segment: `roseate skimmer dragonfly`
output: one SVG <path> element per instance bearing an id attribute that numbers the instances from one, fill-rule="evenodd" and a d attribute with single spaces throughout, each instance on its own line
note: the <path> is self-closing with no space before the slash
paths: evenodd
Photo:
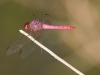
<path id="1" fill-rule="evenodd" d="M 30 35 L 31 35 L 37 39 L 40 43 L 44 43 L 43 42 L 46 37 L 48 33 L 47 34 L 46 29 L 57 29 L 68 30 L 76 28 L 73 26 L 59 26 L 51 25 L 50 22 L 49 17 L 46 13 L 45 19 L 44 17 L 44 20 L 40 21 L 42 20 L 37 19 L 37 18 L 33 13 L 34 17 L 34 20 L 30 22 L 28 22 L 24 24 L 24 28 L 27 30 L 30 30 Z M 6 50 L 7 55 L 11 54 L 17 51 L 21 48 L 22 48 L 20 52 L 20 55 L 22 58 L 30 54 L 30 53 L 38 48 L 38 46 L 31 41 L 26 37 L 23 35 L 22 35 L 18 38 L 20 39 L 18 39 L 13 43 L 9 46 L 8 47 Z M 35 34 L 32 33 L 33 30 Z M 41 31 L 41 35 L 40 33 Z"/>

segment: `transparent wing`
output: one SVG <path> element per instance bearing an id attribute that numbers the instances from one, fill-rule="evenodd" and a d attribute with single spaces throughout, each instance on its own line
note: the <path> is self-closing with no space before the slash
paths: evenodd
<path id="1" fill-rule="evenodd" d="M 34 19 L 34 20 L 38 20 L 38 19 L 32 12 Z"/>
<path id="2" fill-rule="evenodd" d="M 25 44 L 21 51 L 20 56 L 22 58 L 26 57 L 28 55 L 35 50 L 36 50 L 37 46 L 38 47 L 35 43 L 34 45 L 34 41 L 33 43 L 30 39 L 27 43 L 28 44 Z M 33 36 L 35 39 L 36 37 L 34 33 L 33 33 L 30 35 Z"/>
<path id="3" fill-rule="evenodd" d="M 20 56 L 22 58 L 26 57 L 28 55 L 35 50 L 37 49 L 35 48 L 39 47 L 35 44 L 30 40 L 31 41 L 27 41 L 29 42 L 22 48 Z"/>
<path id="4" fill-rule="evenodd" d="M 48 14 L 47 13 L 42 21 L 44 24 L 50 24 L 51 26 L 51 23 L 50 18 Z"/>
<path id="5" fill-rule="evenodd" d="M 28 44 L 25 44 L 21 51 L 20 56 L 22 58 L 26 57 L 28 55 L 38 48 L 38 45 L 37 45 L 33 42 L 30 40 L 26 43 Z M 48 34 L 49 33 L 44 30 L 42 30 L 41 33 L 43 32 L 42 36 L 41 34 L 40 37 L 37 37 L 39 38 L 35 40 L 37 40 L 41 43 L 43 43 L 44 39 L 46 39 L 46 38 Z M 31 35 L 34 37 L 35 39 L 35 35 Z"/>
<path id="6" fill-rule="evenodd" d="M 18 39 L 9 46 L 6 50 L 7 55 L 11 54 L 17 51 L 26 44 L 29 39 L 23 35 L 21 35 Z"/>
<path id="7" fill-rule="evenodd" d="M 47 37 L 49 33 L 49 31 L 47 30 L 40 30 L 41 35 L 40 36 L 39 40 L 42 44 L 43 42 Z M 48 14 L 46 14 L 44 20 L 42 20 L 43 23 L 51 25 L 51 23 L 50 18 Z"/>

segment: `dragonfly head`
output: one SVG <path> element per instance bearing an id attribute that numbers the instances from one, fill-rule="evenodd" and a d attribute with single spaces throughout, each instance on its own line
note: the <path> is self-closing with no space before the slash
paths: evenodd
<path id="1" fill-rule="evenodd" d="M 24 28 L 27 30 L 29 30 L 30 25 L 29 27 L 30 22 L 28 22 L 24 24 Z"/>

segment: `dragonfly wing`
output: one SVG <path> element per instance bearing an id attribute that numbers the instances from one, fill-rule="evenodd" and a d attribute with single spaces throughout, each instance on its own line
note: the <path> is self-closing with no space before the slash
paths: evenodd
<path id="1" fill-rule="evenodd" d="M 20 57 L 23 58 L 27 56 L 31 53 L 39 47 L 35 44 L 35 43 L 30 40 L 26 43 L 28 44 L 25 44 L 20 53 Z M 43 32 L 42 36 L 41 34 L 40 37 L 37 38 L 39 39 L 36 38 L 34 33 L 33 32 L 32 36 L 41 43 L 43 43 L 44 39 L 47 37 L 48 33 L 48 31 L 47 33 L 45 30 L 41 31 L 41 33 Z"/>
<path id="2" fill-rule="evenodd" d="M 25 57 L 35 50 L 37 50 L 35 49 L 39 47 L 35 44 L 33 44 L 35 43 L 31 41 L 31 40 L 29 41 L 28 42 L 22 49 L 20 55 L 21 58 L 24 58 Z"/>
<path id="3" fill-rule="evenodd" d="M 28 39 L 28 38 L 23 35 L 21 35 L 18 39 L 9 46 L 6 51 L 7 55 L 9 55 L 17 51 L 27 43 Z"/>
<path id="4" fill-rule="evenodd" d="M 49 33 L 49 31 L 47 30 L 42 30 L 44 29 L 40 30 L 41 36 L 40 34 L 39 42 L 42 43 L 43 43 L 43 42 L 47 37 Z M 45 24 L 47 24 L 51 25 L 51 23 L 50 18 L 48 14 L 46 14 L 44 20 L 41 21 Z"/>
<path id="5" fill-rule="evenodd" d="M 23 58 L 25 57 L 35 50 L 38 46 L 35 44 L 34 45 L 34 41 L 33 43 L 30 39 L 27 43 L 28 44 L 25 44 L 20 53 L 20 57 Z M 31 31 L 31 36 L 35 38 L 36 38 L 36 35 L 32 32 Z"/>
<path id="6" fill-rule="evenodd" d="M 47 30 L 40 30 L 41 33 L 39 39 L 37 40 L 41 43 L 43 43 L 45 39 L 46 39 L 49 33 L 49 31 Z"/>
<path id="7" fill-rule="evenodd" d="M 51 23 L 50 18 L 48 14 L 46 14 L 44 20 L 41 21 L 45 24 L 47 24 L 51 25 Z"/>

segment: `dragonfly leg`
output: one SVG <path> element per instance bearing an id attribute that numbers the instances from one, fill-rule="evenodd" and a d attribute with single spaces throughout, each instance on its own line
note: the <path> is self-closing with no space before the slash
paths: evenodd
<path id="1" fill-rule="evenodd" d="M 22 52 L 22 48 L 19 54 L 19 57 Z"/>
<path id="2" fill-rule="evenodd" d="M 34 29 L 34 33 L 35 33 L 38 38 L 40 35 L 39 31 L 35 30 Z"/>
<path id="3" fill-rule="evenodd" d="M 9 48 L 9 45 L 6 49 L 6 52 Z"/>
<path id="4" fill-rule="evenodd" d="M 37 30 L 34 30 L 35 35 L 36 33 L 37 39 L 38 41 L 40 34 L 41 33 Z M 41 55 L 42 53 L 42 47 L 41 49 Z"/>
<path id="5" fill-rule="evenodd" d="M 40 33 L 39 31 L 38 31 L 35 32 L 38 34 L 39 37 Z"/>
<path id="6" fill-rule="evenodd" d="M 30 31 L 30 37 L 32 35 L 32 31 Z"/>

